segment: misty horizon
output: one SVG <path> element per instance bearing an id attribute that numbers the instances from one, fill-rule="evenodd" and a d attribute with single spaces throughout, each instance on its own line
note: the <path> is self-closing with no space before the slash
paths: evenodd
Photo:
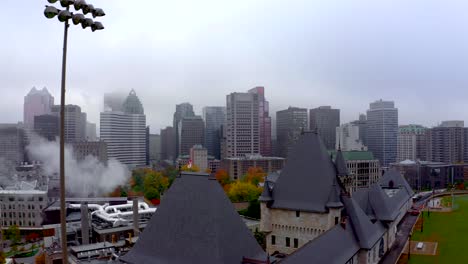
<path id="1" fill-rule="evenodd" d="M 193 103 L 195 112 L 200 115 L 203 106 L 225 106 L 227 93 L 244 92 L 255 86 L 264 86 L 270 106 L 270 115 L 274 120 L 276 111 L 292 106 L 311 108 L 328 105 L 341 110 L 341 124 L 357 119 L 360 113 L 365 113 L 371 102 L 381 99 L 394 101 L 399 111 L 400 124 L 420 124 L 431 127 L 445 120 L 468 120 L 464 99 L 468 94 L 467 54 L 468 30 L 464 26 L 468 21 L 462 10 L 466 10 L 468 3 L 461 1 L 359 1 L 344 3 L 336 1 L 294 1 L 286 3 L 279 1 L 238 1 L 232 3 L 176 1 L 172 2 L 148 1 L 132 6 L 123 1 L 110 2 L 99 0 L 94 5 L 104 7 L 107 15 L 102 21 L 107 30 L 93 33 L 78 27 L 71 27 L 69 37 L 67 88 L 67 104 L 78 104 L 88 115 L 88 120 L 99 125 L 99 112 L 103 110 L 103 94 L 109 92 L 118 91 L 127 94 L 133 88 L 142 102 L 152 133 L 159 133 L 160 129 L 171 125 L 176 103 L 187 102 Z M 0 108 L 3 114 L 0 123 L 15 123 L 22 120 L 22 99 L 34 85 L 40 90 L 45 85 L 58 101 L 59 97 L 62 35 L 63 26 L 43 18 L 43 3 L 38 1 L 25 6 L 11 0 L 6 0 L 6 15 L 0 18 L 4 25 L 15 21 L 15 29 L 5 28 L 3 34 L 11 36 L 2 43 L 1 78 L 4 101 Z M 13 14 L 23 13 L 24 20 L 14 19 Z"/>

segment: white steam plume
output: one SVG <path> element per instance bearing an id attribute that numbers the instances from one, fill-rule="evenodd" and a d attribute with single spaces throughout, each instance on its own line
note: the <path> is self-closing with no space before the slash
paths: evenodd
<path id="1" fill-rule="evenodd" d="M 107 166 L 99 161 L 95 156 L 88 156 L 83 160 L 77 160 L 74 156 L 71 146 L 65 146 L 65 168 L 66 190 L 70 195 L 85 197 L 103 195 L 110 192 L 120 185 L 124 184 L 129 177 L 130 173 L 127 167 L 114 159 L 110 159 Z M 51 142 L 41 138 L 30 141 L 32 142 L 28 145 L 27 149 L 31 158 L 42 162 L 44 171 L 49 175 L 59 172 L 60 167 L 59 142 Z"/>

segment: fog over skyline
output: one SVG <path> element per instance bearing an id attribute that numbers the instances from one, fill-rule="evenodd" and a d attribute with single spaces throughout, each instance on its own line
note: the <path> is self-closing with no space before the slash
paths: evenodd
<path id="1" fill-rule="evenodd" d="M 454 119 L 468 121 L 468 15 L 468 0 L 353 0 L 349 1 L 327 0 L 240 0 L 234 1 L 202 0 L 198 1 L 182 0 L 163 1 L 157 0 L 125 1 L 88 0 L 95 6 L 105 9 L 106 16 L 99 19 L 105 26 L 105 30 L 93 33 L 71 25 L 69 33 L 67 84 L 67 103 L 78 104 L 88 115 L 88 120 L 99 125 L 99 113 L 103 107 L 103 93 L 115 91 L 127 93 L 134 88 L 143 105 L 152 133 L 159 133 L 159 129 L 172 124 L 175 105 L 182 102 L 191 102 L 194 106 L 196 114 L 200 114 L 203 106 L 225 106 L 226 95 L 232 92 L 243 92 L 255 86 L 264 86 L 270 106 L 270 114 L 274 119 L 276 111 L 292 106 L 311 108 L 326 105 L 341 109 L 341 123 L 349 122 L 368 109 L 370 102 L 380 99 L 393 100 L 399 111 L 399 124 L 414 123 L 433 126 L 444 120 Z M 60 98 L 60 84 L 63 25 L 57 19 L 49 20 L 44 17 L 43 11 L 46 0 L 22 1 L 2 0 L 3 14 L 0 18 L 2 38 L 0 46 L 0 86 L 2 97 L 0 123 L 18 122 L 23 120 L 23 98 L 34 85 L 40 90 L 45 85 L 59 103 Z"/>

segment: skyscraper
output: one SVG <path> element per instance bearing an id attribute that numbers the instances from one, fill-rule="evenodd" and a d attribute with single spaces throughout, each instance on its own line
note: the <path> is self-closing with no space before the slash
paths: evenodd
<path id="1" fill-rule="evenodd" d="M 251 155 L 260 153 L 260 144 L 259 109 L 259 93 L 236 93 L 238 92 L 227 95 L 227 106 L 226 110 L 227 114 L 226 133 L 226 157 L 242 157 L 249 154 Z"/>
<path id="2" fill-rule="evenodd" d="M 19 124 L 0 124 L 0 158 L 0 162 L 8 161 L 16 165 L 17 164 L 25 160 L 25 138 L 24 131 L 23 127 Z"/>
<path id="3" fill-rule="evenodd" d="M 59 135 L 59 117 L 55 115 L 45 114 L 43 115 L 39 115 L 34 117 L 34 132 L 38 135 L 50 141 L 54 141 Z"/>
<path id="4" fill-rule="evenodd" d="M 226 121 L 226 108 L 219 106 L 212 106 L 208 107 L 203 107 L 203 117 L 205 124 L 205 146 L 208 151 L 208 155 L 211 155 L 219 159 L 221 155 L 221 151 L 220 150 L 221 146 L 221 142 L 222 132 L 221 130 L 223 125 Z"/>
<path id="5" fill-rule="evenodd" d="M 264 87 L 261 86 L 252 88 L 247 92 L 253 93 L 258 95 L 259 116 L 258 120 L 259 124 L 260 142 L 260 154 L 264 156 L 272 156 L 272 147 L 271 124 L 271 118 L 269 115 L 269 103 L 265 97 L 265 91 Z"/>
<path id="6" fill-rule="evenodd" d="M 199 116 L 194 116 L 192 117 L 185 117 L 181 119 L 178 126 L 179 150 L 178 149 L 179 156 L 186 155 L 190 155 L 190 149 L 195 145 L 204 145 L 204 124 L 203 119 Z"/>
<path id="7" fill-rule="evenodd" d="M 161 136 L 158 134 L 150 134 L 149 139 L 149 146 L 150 150 L 149 151 L 150 159 L 150 163 L 153 164 L 159 161 L 161 157 Z"/>
<path id="8" fill-rule="evenodd" d="M 380 162 L 382 166 L 386 166 L 396 161 L 397 151 L 398 121 L 398 109 L 394 107 L 394 101 L 386 101 L 380 100 L 370 103 L 370 107 L 367 111 L 367 140 L 368 148 Z"/>
<path id="9" fill-rule="evenodd" d="M 350 122 L 352 124 L 358 126 L 359 130 L 359 138 L 366 147 L 367 145 L 367 116 L 364 114 L 360 114 L 359 117 L 359 119 L 354 121 Z"/>
<path id="10" fill-rule="evenodd" d="M 193 109 L 193 107 L 190 103 L 186 102 L 187 103 L 183 103 L 176 105 L 176 110 L 174 114 L 173 121 L 173 126 L 175 134 L 175 158 L 176 158 L 180 155 L 179 150 L 179 138 L 178 134 L 179 130 L 179 124 L 182 119 L 186 117 L 191 117 L 195 116 Z"/>
<path id="11" fill-rule="evenodd" d="M 70 143 L 78 141 L 86 140 L 86 113 L 82 112 L 80 106 L 70 104 L 65 106 L 65 137 L 65 142 Z M 59 118 L 59 125 L 60 123 L 60 105 L 55 105 L 51 107 L 52 114 Z"/>
<path id="12" fill-rule="evenodd" d="M 406 160 L 410 160 L 414 161 L 418 160 L 426 160 L 426 128 L 420 125 L 408 125 L 400 126 L 399 129 L 397 143 L 398 141 L 397 150 L 397 162 Z"/>
<path id="13" fill-rule="evenodd" d="M 449 163 L 461 163 L 468 160 L 468 157 L 465 157 L 466 150 L 465 149 L 467 137 L 465 138 L 467 128 L 464 127 L 464 121 L 444 121 L 440 126 L 429 129 L 426 131 L 427 149 L 427 157 L 429 161 Z"/>
<path id="14" fill-rule="evenodd" d="M 24 97 L 24 110 L 23 114 L 24 116 L 23 121 L 26 128 L 32 129 L 34 126 L 34 117 L 40 115 L 47 114 L 51 114 L 51 108 L 54 104 L 54 98 L 48 91 L 46 87 L 41 90 L 37 90 L 34 86 L 29 93 Z"/>
<path id="15" fill-rule="evenodd" d="M 123 112 L 119 111 L 105 111 L 100 113 L 100 133 L 101 139 L 107 143 L 108 159 L 114 158 L 130 167 L 141 166 L 146 164 L 147 145 L 146 120 L 143 107 L 134 90 L 132 90 L 122 105 Z"/>
<path id="16" fill-rule="evenodd" d="M 359 137 L 359 126 L 349 123 L 340 126 L 336 128 L 336 150 L 340 149 L 343 151 L 363 151 L 368 149 L 362 142 Z"/>
<path id="17" fill-rule="evenodd" d="M 323 141 L 325 147 L 329 150 L 335 149 L 336 141 L 336 129 L 340 124 L 340 109 L 332 109 L 331 106 L 321 106 L 314 109 L 310 109 L 310 116 L 309 114 L 310 121 L 310 130 L 316 130 L 319 135 Z"/>
<path id="18" fill-rule="evenodd" d="M 175 144 L 176 140 L 176 135 L 177 133 L 175 132 L 173 127 L 169 126 L 161 130 L 160 134 L 161 136 L 161 160 L 165 160 L 174 161 L 176 158 Z"/>
<path id="19" fill-rule="evenodd" d="M 278 156 L 286 158 L 290 148 L 292 147 L 299 137 L 302 131 L 307 129 L 307 120 L 308 116 L 306 108 L 288 107 L 288 109 L 282 110 L 276 112 L 276 132 L 278 148 Z"/>
<path id="20" fill-rule="evenodd" d="M 111 93 L 105 93 L 104 96 L 104 111 L 123 111 L 123 104 L 127 96 L 125 93 L 113 92 Z"/>

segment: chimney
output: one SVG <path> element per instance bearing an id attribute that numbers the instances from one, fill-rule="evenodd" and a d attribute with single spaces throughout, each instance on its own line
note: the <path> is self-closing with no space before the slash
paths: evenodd
<path id="1" fill-rule="evenodd" d="M 346 219 L 347 221 L 346 216 L 343 216 L 341 220 L 341 223 L 340 223 L 344 230 L 345 228 L 346 230 Z"/>
<path id="2" fill-rule="evenodd" d="M 139 234 L 139 217 L 138 210 L 139 212 L 138 203 L 138 197 L 134 197 L 133 200 L 133 219 L 134 233 L 134 237 L 138 236 Z"/>
<path id="3" fill-rule="evenodd" d="M 89 244 L 89 217 L 88 204 L 85 202 L 84 201 L 81 205 L 81 225 L 82 241 L 82 245 L 86 245 Z"/>

